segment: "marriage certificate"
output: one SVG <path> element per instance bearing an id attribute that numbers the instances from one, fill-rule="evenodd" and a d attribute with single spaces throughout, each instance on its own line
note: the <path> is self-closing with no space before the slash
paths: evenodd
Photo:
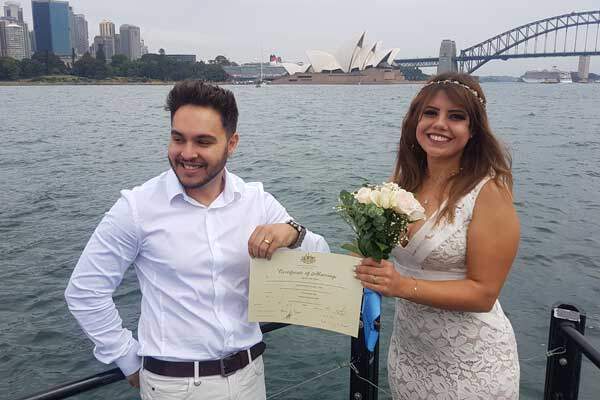
<path id="1" fill-rule="evenodd" d="M 354 337 L 358 337 L 360 311 L 363 288 L 359 281 L 355 279 L 353 270 L 360 260 L 353 256 L 324 253 L 309 253 L 297 251 L 276 251 L 270 260 L 254 258 L 251 262 L 249 284 L 249 305 L 248 316 L 250 322 L 277 322 L 301 325 L 319 328 L 346 334 Z"/>

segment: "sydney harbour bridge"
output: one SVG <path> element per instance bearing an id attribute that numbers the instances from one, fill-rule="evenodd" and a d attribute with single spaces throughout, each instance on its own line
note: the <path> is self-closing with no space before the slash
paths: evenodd
<path id="1" fill-rule="evenodd" d="M 600 29 L 600 10 L 593 11 L 577 12 L 551 17 L 536 21 L 517 27 L 462 50 L 457 54 L 455 42 L 451 40 L 443 40 L 438 57 L 403 59 L 394 60 L 397 65 L 404 67 L 438 67 L 438 73 L 450 71 L 458 71 L 472 73 L 490 61 L 495 60 L 506 60 L 520 58 L 555 57 L 565 57 L 580 56 L 589 71 L 589 57 L 600 55 L 599 33 Z"/>

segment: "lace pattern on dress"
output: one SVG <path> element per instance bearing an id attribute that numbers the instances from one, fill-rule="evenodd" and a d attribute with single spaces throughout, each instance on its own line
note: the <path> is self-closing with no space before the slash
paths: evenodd
<path id="1" fill-rule="evenodd" d="M 432 239 L 438 233 L 444 230 L 455 230 L 450 236 L 430 252 L 421 265 L 423 269 L 428 270 L 466 272 L 466 256 L 467 236 L 468 226 L 471 221 L 474 207 L 477 196 L 489 178 L 485 178 L 470 192 L 461 199 L 458 203 L 455 210 L 455 217 L 452 224 L 442 222 L 434 227 L 430 233 L 425 236 L 425 240 Z"/>
<path id="2" fill-rule="evenodd" d="M 498 302 L 490 313 L 476 313 L 448 311 L 397 299 L 394 326 L 388 357 L 388 369 L 389 381 L 394 399 L 432 399 L 436 400 L 457 399 L 519 399 L 519 370 L 518 357 L 514 333 Z M 428 274 L 434 279 L 440 274 L 451 272 L 466 272 L 466 256 L 467 234 L 477 196 L 489 178 L 485 178 L 460 201 L 456 209 L 455 219 L 452 224 L 443 221 L 430 229 L 415 247 L 395 250 L 394 255 L 396 263 L 415 260 L 414 254 L 423 254 L 421 263 L 401 268 L 420 270 L 420 279 L 427 279 Z"/>

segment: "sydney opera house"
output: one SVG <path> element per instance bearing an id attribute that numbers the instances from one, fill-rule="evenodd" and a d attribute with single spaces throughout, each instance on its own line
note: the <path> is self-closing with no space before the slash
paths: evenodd
<path id="1" fill-rule="evenodd" d="M 281 64 L 284 68 L 288 64 L 287 70 L 288 74 L 272 81 L 271 84 L 381 84 L 400 83 L 404 81 L 404 77 L 399 70 L 392 67 L 394 59 L 399 52 L 399 48 L 383 48 L 382 42 L 378 41 L 371 45 L 367 45 L 365 37 L 367 33 L 363 33 L 358 40 L 350 43 L 334 54 L 319 50 L 308 50 L 306 54 L 310 64 L 305 66 L 288 63 Z"/>

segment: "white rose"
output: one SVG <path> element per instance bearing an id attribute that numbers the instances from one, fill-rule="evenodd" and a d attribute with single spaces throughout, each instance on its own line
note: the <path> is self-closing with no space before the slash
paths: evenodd
<path id="1" fill-rule="evenodd" d="M 380 207 L 385 208 L 383 209 L 388 209 L 393 207 L 394 199 L 395 195 L 393 191 L 389 188 L 384 186 L 384 187 L 380 188 Z"/>
<path id="2" fill-rule="evenodd" d="M 371 202 L 370 195 L 370 194 L 372 190 L 366 187 L 362 187 L 354 196 L 356 200 L 360 203 L 364 204 L 368 204 Z"/>
<path id="3" fill-rule="evenodd" d="M 394 210 L 397 212 L 402 213 L 409 215 L 416 210 L 416 205 L 420 206 L 416 200 L 413 194 L 402 189 L 395 192 Z"/>
<path id="4" fill-rule="evenodd" d="M 412 223 L 419 220 L 426 219 L 425 211 L 423 207 L 419 204 L 418 203 L 418 207 L 409 214 L 409 219 Z"/>
<path id="5" fill-rule="evenodd" d="M 377 190 L 372 190 L 369 195 L 371 203 L 375 204 L 376 206 L 381 207 L 381 192 L 380 192 Z"/>

